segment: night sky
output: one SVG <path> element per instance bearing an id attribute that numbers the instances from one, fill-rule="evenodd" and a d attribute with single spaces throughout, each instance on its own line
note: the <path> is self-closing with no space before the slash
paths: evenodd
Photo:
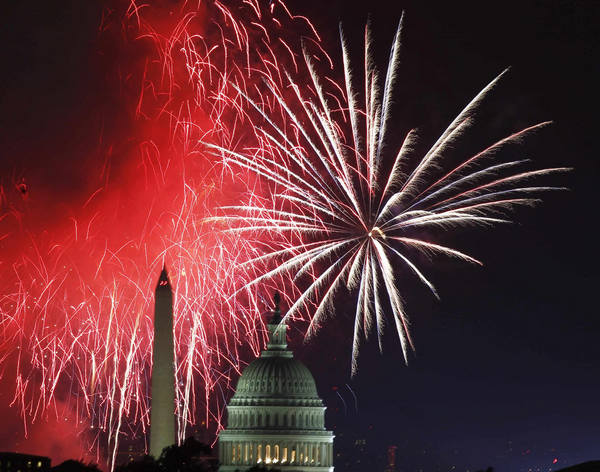
<path id="1" fill-rule="evenodd" d="M 571 190 L 546 195 L 541 206 L 516 211 L 516 224 L 451 234 L 443 240 L 485 262 L 482 268 L 440 258 L 426 268 L 442 298 L 438 302 L 412 279 L 402 280 L 416 351 L 404 366 L 394 329 L 387 330 L 382 357 L 373 341 L 363 346 L 357 378 L 349 379 L 352 316 L 351 305 L 340 300 L 336 316 L 309 344 L 296 344 L 297 355 L 311 368 L 328 409 L 328 425 L 337 434 L 336 449 L 341 455 L 335 470 L 383 470 L 387 445 L 397 445 L 399 471 L 465 471 L 494 466 L 498 472 L 548 471 L 600 457 L 600 321 L 596 300 L 599 285 L 598 216 L 599 149 L 597 145 L 600 9 L 597 2 L 567 0 L 483 2 L 400 1 L 396 2 L 288 1 L 294 11 L 309 16 L 321 32 L 332 56 L 337 54 L 337 29 L 340 19 L 352 45 L 361 48 L 363 26 L 370 13 L 382 62 L 403 8 L 406 12 L 403 63 L 395 114 L 434 139 L 469 100 L 507 65 L 512 68 L 481 112 L 474 139 L 497 137 L 540 121 L 553 120 L 554 124 L 526 140 L 519 150 L 539 167 L 566 166 L 575 168 L 569 175 L 555 176 L 553 183 Z M 56 211 L 85 193 L 85 157 L 96 154 L 99 129 L 98 109 L 106 113 L 106 58 L 95 54 L 102 7 L 93 2 L 76 1 L 19 3 L 1 7 L 2 73 L 0 77 L 0 178 L 3 185 L 25 176 Z M 49 454 L 52 448 L 37 449 L 55 430 L 53 424 L 34 424 L 26 441 L 16 412 L 8 404 L 13 390 L 7 377 L 0 379 L 0 449 Z M 357 459 L 354 442 L 366 439 L 364 459 L 374 460 L 378 468 L 348 469 L 344 461 Z M 56 457 L 69 457 L 69 448 L 56 445 Z"/>

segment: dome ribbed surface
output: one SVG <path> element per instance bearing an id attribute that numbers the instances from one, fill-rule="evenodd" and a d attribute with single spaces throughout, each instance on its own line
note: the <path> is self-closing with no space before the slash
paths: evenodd
<path id="1" fill-rule="evenodd" d="M 238 401 L 255 399 L 276 398 L 280 399 L 285 398 L 320 400 L 318 395 L 314 378 L 306 366 L 292 357 L 260 357 L 246 367 L 238 382 L 235 394 L 232 400 L 232 405 Z"/>

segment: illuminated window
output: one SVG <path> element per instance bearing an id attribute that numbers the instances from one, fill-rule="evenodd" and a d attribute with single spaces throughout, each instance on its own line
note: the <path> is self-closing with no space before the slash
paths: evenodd
<path id="1" fill-rule="evenodd" d="M 286 463 L 287 462 L 287 458 L 288 448 L 286 447 L 284 447 L 282 453 L 282 463 Z"/>
<path id="2" fill-rule="evenodd" d="M 262 446 L 260 443 L 257 447 L 257 463 L 261 463 L 262 461 Z"/>
<path id="3" fill-rule="evenodd" d="M 40 461 L 37 462 L 37 467 L 40 468 L 42 467 L 42 462 Z"/>
<path id="4" fill-rule="evenodd" d="M 271 462 L 271 447 L 270 445 L 266 445 L 265 448 L 265 455 L 266 455 L 265 459 L 265 463 L 270 464 Z"/>
<path id="5" fill-rule="evenodd" d="M 249 459 L 249 447 L 247 443 L 246 442 L 244 449 L 244 462 L 247 463 Z"/>
<path id="6" fill-rule="evenodd" d="M 291 451 L 291 456 L 290 463 L 293 464 L 295 463 L 296 459 L 296 451 L 294 447 Z"/>
<path id="7" fill-rule="evenodd" d="M 279 445 L 274 445 L 274 453 L 273 462 L 275 463 L 279 462 Z"/>

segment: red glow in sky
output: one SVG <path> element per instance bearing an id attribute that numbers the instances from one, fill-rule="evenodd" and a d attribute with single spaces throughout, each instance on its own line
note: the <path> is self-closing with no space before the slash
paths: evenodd
<path id="1" fill-rule="evenodd" d="M 267 294 L 268 287 L 236 293 L 248 275 L 240 265 L 257 251 L 240 236 L 224 233 L 207 219 L 217 206 L 234 201 L 254 184 L 245 176 L 200 151 L 199 139 L 235 148 L 253 137 L 253 124 L 235 87 L 260 101 L 264 77 L 280 85 L 284 66 L 293 74 L 301 33 L 318 58 L 323 58 L 313 26 L 304 17 L 295 17 L 282 2 L 239 1 L 226 4 L 216 2 L 154 2 L 142 5 L 135 2 L 114 2 L 103 9 L 93 57 L 101 61 L 107 96 L 114 100 L 104 108 L 95 142 L 83 143 L 80 160 L 59 163 L 78 174 L 78 187 L 53 195 L 63 185 L 48 180 L 31 183 L 26 169 L 7 172 L 13 178 L 2 181 L 0 216 L 1 289 L 0 296 L 0 366 L 7 388 L 2 389 L 19 413 L 26 438 L 13 446 L 17 449 L 50 455 L 55 461 L 70 457 L 88 457 L 110 463 L 121 439 L 144 436 L 148 426 L 148 380 L 151 352 L 153 287 L 163 262 L 167 264 L 175 290 L 175 330 L 177 359 L 179 436 L 183 438 L 191 425 L 203 423 L 212 431 L 220 427 L 224 396 L 244 361 L 257 354 L 265 338 L 260 315 L 267 308 L 261 297 Z M 77 129 L 64 130 L 65 141 L 77 136 Z M 41 447 L 38 441 L 43 435 L 57 438 Z M 38 165 L 52 167 L 54 158 L 39 160 Z"/>

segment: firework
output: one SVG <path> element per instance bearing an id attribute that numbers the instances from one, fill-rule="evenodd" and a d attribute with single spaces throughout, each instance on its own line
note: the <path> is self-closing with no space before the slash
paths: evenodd
<path id="1" fill-rule="evenodd" d="M 264 232 L 271 235 L 271 245 L 263 247 L 261 255 L 247 262 L 252 265 L 263 264 L 271 269 L 254 278 L 246 287 L 286 275 L 305 287 L 289 309 L 287 317 L 308 314 L 311 319 L 307 332 L 309 337 L 333 308 L 336 293 L 343 289 L 357 293 L 353 343 L 352 374 L 356 372 L 360 341 L 375 330 L 381 350 L 381 336 L 388 312 L 396 328 L 406 361 L 413 346 L 398 277 L 400 265 L 408 269 L 437 297 L 436 289 L 416 262 L 416 254 L 450 256 L 473 264 L 482 264 L 469 255 L 423 236 L 470 225 L 489 225 L 508 222 L 506 213 L 517 205 L 532 205 L 538 201 L 535 195 L 558 188 L 529 184 L 532 179 L 568 170 L 562 167 L 527 171 L 528 160 L 492 162 L 498 151 L 548 124 L 543 122 L 518 131 L 494 143 L 455 166 L 446 165 L 448 151 L 467 133 L 473 121 L 472 115 L 505 73 L 501 73 L 471 100 L 420 159 L 415 157 L 418 138 L 416 130 L 409 131 L 396 153 L 392 154 L 387 144 L 393 127 L 391 105 L 399 65 L 402 25 L 401 20 L 393 41 L 386 73 L 379 74 L 372 57 L 371 31 L 366 27 L 365 42 L 364 93 L 360 94 L 352 76 L 348 48 L 340 30 L 345 81 L 344 97 L 332 102 L 335 91 L 327 92 L 311 58 L 305 53 L 304 60 L 312 82 L 312 93 L 288 76 L 288 88 L 293 92 L 285 96 L 274 86 L 270 86 L 270 93 L 284 111 L 283 124 L 260 104 L 245 96 L 265 123 L 256 131 L 263 145 L 246 152 L 234 151 L 223 146 L 207 144 L 215 155 L 224 156 L 230 164 L 253 172 L 262 179 L 272 197 L 225 208 L 220 220 L 232 226 L 228 231 L 237 234 L 262 234 L 256 245 L 264 241 Z"/>
<path id="2" fill-rule="evenodd" d="M 198 143 L 201 138 L 234 149 L 256 134 L 241 93 L 275 113 L 276 102 L 262 83 L 265 77 L 276 88 L 283 84 L 282 65 L 294 72 L 300 40 L 291 31 L 304 36 L 316 59 L 328 64 L 328 57 L 320 49 L 318 34 L 306 18 L 296 16 L 280 1 L 184 2 L 152 5 L 115 1 L 115 8 L 107 9 L 100 26 L 101 33 L 116 42 L 126 61 L 115 64 L 115 102 L 122 103 L 129 125 L 124 136 L 109 127 L 113 117 L 109 115 L 100 143 L 93 144 L 101 158 L 85 169 L 85 180 L 93 185 L 77 206 L 52 218 L 36 218 L 48 205 L 19 180 L 17 198 L 1 192 L 0 239 L 2 246 L 0 313 L 0 366 L 3 376 L 15 379 L 14 405 L 20 409 L 26 434 L 32 422 L 54 418 L 78 424 L 83 450 L 113 467 L 121 440 L 143 436 L 148 429 L 149 379 L 151 358 L 153 289 L 161 264 L 166 260 L 175 290 L 176 410 L 179 439 L 184 439 L 193 425 L 213 431 L 220 428 L 225 396 L 247 358 L 257 355 L 266 339 L 260 315 L 265 309 L 260 296 L 264 289 L 238 291 L 251 280 L 239 267 L 257 256 L 256 248 L 242 235 L 218 233 L 207 219 L 215 205 L 234 201 L 253 184 L 245 175 L 201 154 Z"/>

